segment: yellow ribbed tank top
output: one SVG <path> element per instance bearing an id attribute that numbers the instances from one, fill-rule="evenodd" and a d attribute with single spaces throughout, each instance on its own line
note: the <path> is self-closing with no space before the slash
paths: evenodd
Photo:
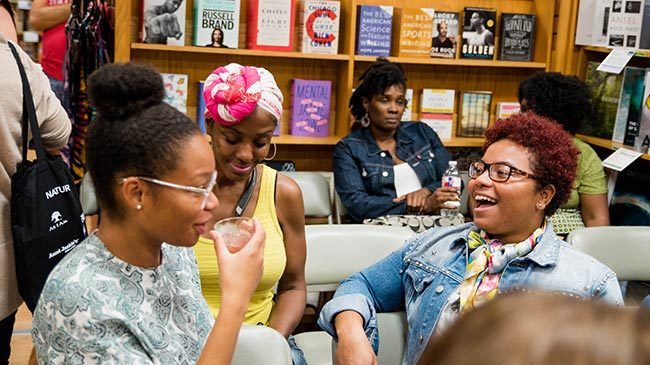
<path id="1" fill-rule="evenodd" d="M 268 324 L 274 305 L 273 299 L 275 286 L 284 272 L 286 264 L 286 255 L 282 231 L 279 224 L 275 208 L 275 191 L 276 171 L 262 164 L 262 174 L 259 193 L 253 217 L 258 218 L 266 233 L 266 237 L 264 257 L 264 268 L 261 280 L 252 297 L 244 320 L 245 324 Z M 221 292 L 219 286 L 219 276 L 217 259 L 212 240 L 200 236 L 198 243 L 193 247 L 199 268 L 202 292 L 214 317 L 218 315 L 221 302 Z"/>

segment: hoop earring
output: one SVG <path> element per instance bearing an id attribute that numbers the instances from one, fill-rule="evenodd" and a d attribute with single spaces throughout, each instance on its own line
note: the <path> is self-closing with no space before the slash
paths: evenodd
<path id="1" fill-rule="evenodd" d="M 360 123 L 362 127 L 366 128 L 370 126 L 370 120 L 368 112 L 366 111 L 365 115 L 361 118 Z"/>
<path id="2" fill-rule="evenodd" d="M 274 151 L 271 157 L 265 157 L 264 160 L 267 161 L 273 160 L 277 153 L 277 146 L 274 140 L 271 140 L 271 142 L 274 148 Z"/>

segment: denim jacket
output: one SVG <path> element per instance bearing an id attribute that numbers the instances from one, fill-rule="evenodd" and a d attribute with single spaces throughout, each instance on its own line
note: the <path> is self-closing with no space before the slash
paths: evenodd
<path id="1" fill-rule="evenodd" d="M 371 133 L 370 128 L 362 128 L 351 133 L 335 146 L 333 154 L 336 190 L 352 218 L 356 221 L 391 214 L 404 214 L 406 210 L 406 202 L 396 203 L 392 201 L 397 197 L 394 183 L 393 158 L 388 152 L 380 149 Z M 396 133 L 397 144 L 396 151 L 397 157 L 410 165 L 418 177 L 422 186 L 433 191 L 441 186 L 441 179 L 447 167 L 450 156 L 436 133 L 426 123 L 416 122 L 402 122 Z"/>
<path id="2" fill-rule="evenodd" d="M 333 299 L 322 310 L 318 323 L 327 332 L 336 337 L 333 319 L 339 313 L 346 310 L 357 311 L 363 318 L 365 331 L 376 353 L 379 343 L 376 313 L 405 310 L 409 329 L 403 364 L 414 364 L 425 347 L 450 296 L 459 289 L 466 270 L 468 255 L 467 236 L 471 230 L 479 230 L 472 222 L 463 225 L 429 230 L 408 240 L 404 246 L 375 264 L 353 275 L 342 282 Z M 504 268 L 498 290 L 499 294 L 512 291 L 538 290 L 551 291 L 584 298 L 596 298 L 617 306 L 623 305 L 622 295 L 614 272 L 594 258 L 578 251 L 556 236 L 549 222 L 542 239 L 528 255 L 514 259 Z"/>

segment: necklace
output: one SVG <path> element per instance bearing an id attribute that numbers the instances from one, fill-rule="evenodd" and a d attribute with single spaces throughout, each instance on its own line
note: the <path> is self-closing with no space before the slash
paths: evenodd
<path id="1" fill-rule="evenodd" d="M 251 178 L 246 187 L 242 195 L 235 208 L 236 216 L 241 216 L 249 202 L 255 187 L 256 181 L 256 167 L 253 167 L 251 174 Z"/>

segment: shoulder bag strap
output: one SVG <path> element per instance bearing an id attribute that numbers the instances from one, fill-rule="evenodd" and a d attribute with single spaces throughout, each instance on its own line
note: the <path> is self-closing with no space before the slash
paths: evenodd
<path id="1" fill-rule="evenodd" d="M 31 127 L 32 135 L 38 159 L 43 161 L 46 157 L 46 153 L 42 144 L 40 132 L 37 120 L 33 98 L 25 70 L 15 46 L 11 42 L 7 42 L 16 61 L 19 69 L 22 82 L 23 92 L 23 110 L 22 133 L 23 144 L 22 153 L 23 163 L 27 157 L 28 122 Z"/>

